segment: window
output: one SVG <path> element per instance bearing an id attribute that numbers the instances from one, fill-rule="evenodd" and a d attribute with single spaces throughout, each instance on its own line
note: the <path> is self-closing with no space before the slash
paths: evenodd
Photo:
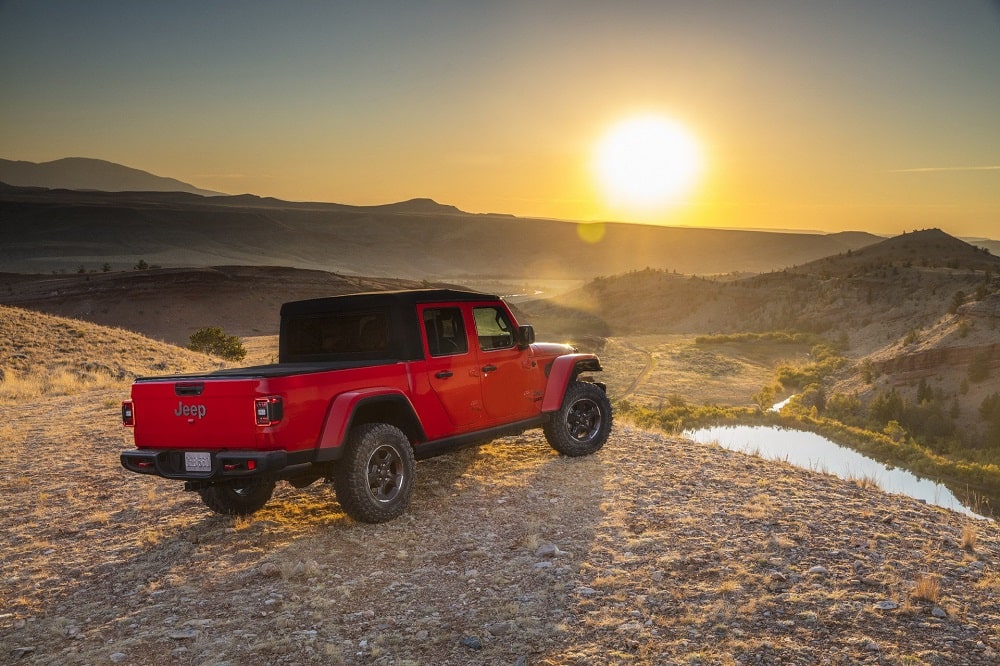
<path id="1" fill-rule="evenodd" d="M 295 317 L 288 320 L 284 334 L 287 338 L 287 353 L 301 361 L 311 357 L 323 357 L 328 358 L 361 354 L 371 355 L 386 354 L 390 351 L 389 330 L 387 312 L 363 312 L 333 313 Z"/>
<path id="2" fill-rule="evenodd" d="M 511 323 L 504 310 L 494 307 L 479 307 L 474 309 L 474 317 L 480 348 L 484 351 L 498 349 L 509 348 L 514 345 L 514 337 Z"/>
<path id="3" fill-rule="evenodd" d="M 431 356 L 443 356 L 466 353 L 468 349 L 468 341 L 465 333 L 461 310 L 457 308 L 432 308 L 424 311 L 423 317 L 428 346 Z"/>

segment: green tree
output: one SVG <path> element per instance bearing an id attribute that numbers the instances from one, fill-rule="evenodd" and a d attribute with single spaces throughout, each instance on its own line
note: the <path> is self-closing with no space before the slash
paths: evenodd
<path id="1" fill-rule="evenodd" d="M 917 389 L 916 400 L 918 405 L 919 404 L 930 402 L 934 398 L 933 389 L 928 384 L 925 378 L 921 378 L 920 382 Z"/>
<path id="2" fill-rule="evenodd" d="M 897 421 L 891 420 L 885 427 L 883 431 L 888 436 L 896 443 L 900 443 L 904 441 L 906 437 L 906 431 Z"/>
<path id="3" fill-rule="evenodd" d="M 886 424 L 892 421 L 900 421 L 903 417 L 903 402 L 901 396 L 892 388 L 889 393 L 879 393 L 874 396 L 869 404 L 869 415 L 873 422 L 878 425 Z"/>
<path id="4" fill-rule="evenodd" d="M 991 359 L 988 351 L 983 351 L 976 355 L 976 356 L 969 365 L 967 371 L 967 377 L 970 382 L 975 383 L 979 383 L 984 381 L 989 378 L 990 374 L 989 364 Z"/>
<path id="5" fill-rule="evenodd" d="M 861 402 L 856 394 L 851 394 L 835 393 L 827 399 L 824 410 L 824 416 L 846 423 L 853 423 L 861 412 L 862 408 Z"/>
<path id="6" fill-rule="evenodd" d="M 207 327 L 198 330 L 190 336 L 189 349 L 218 356 L 230 361 L 239 361 L 245 358 L 247 352 L 239 337 L 225 334 L 220 327 Z"/>
<path id="7" fill-rule="evenodd" d="M 959 290 L 953 296 L 949 310 L 949 314 L 955 314 L 960 306 L 965 302 L 966 296 L 965 291 Z"/>
<path id="8" fill-rule="evenodd" d="M 986 437 L 988 444 L 994 447 L 1000 447 L 1000 393 L 992 393 L 985 398 L 981 404 L 979 410 L 980 415 L 987 424 L 987 433 Z"/>

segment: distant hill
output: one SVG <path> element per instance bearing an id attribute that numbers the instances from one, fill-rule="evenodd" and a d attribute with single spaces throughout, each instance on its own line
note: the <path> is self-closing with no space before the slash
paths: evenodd
<path id="1" fill-rule="evenodd" d="M 530 313 L 583 326 L 593 334 L 670 333 L 723 333 L 793 329 L 834 336 L 847 336 L 858 354 L 870 353 L 916 329 L 932 325 L 953 307 L 956 292 L 971 294 L 1000 291 L 1000 258 L 935 229 L 896 236 L 860 249 L 842 251 L 831 256 L 785 269 L 744 278 L 705 278 L 658 270 L 639 270 L 596 280 L 560 298 L 558 303 L 529 303 L 522 306 Z"/>
<path id="2" fill-rule="evenodd" d="M 202 189 L 172 178 L 157 176 L 150 173 L 111 162 L 92 158 L 73 157 L 42 163 L 0 159 L 0 182 L 14 186 L 77 190 L 95 190 L 111 192 L 134 191 L 184 192 L 207 196 L 216 195 L 220 193 Z"/>
<path id="3" fill-rule="evenodd" d="M 996 269 L 1000 259 L 978 247 L 951 236 L 939 229 L 928 229 L 900 235 L 845 254 L 828 257 L 796 267 L 795 271 L 801 273 L 818 273 L 828 276 L 849 276 L 869 272 L 882 266 L 898 264 L 907 267 L 916 264 L 924 268 L 945 267 L 957 268 L 961 267 L 976 270 Z"/>
<path id="4" fill-rule="evenodd" d="M 283 201 L 251 195 L 203 197 L 181 192 L 91 192 L 8 187 L 0 190 L 0 271 L 40 273 L 100 269 L 105 263 L 114 269 L 129 269 L 139 261 L 162 266 L 270 265 L 419 280 L 494 278 L 525 280 L 583 280 L 650 267 L 692 274 L 766 272 L 857 249 L 883 239 L 867 233 L 807 234 L 649 226 L 623 223 L 591 224 L 487 214 L 470 214 L 426 198 L 375 206 Z"/>
<path id="5" fill-rule="evenodd" d="M 228 333 L 242 336 L 273 335 L 278 333 L 280 305 L 287 301 L 357 292 L 427 287 L 423 282 L 391 279 L 349 277 L 326 272 L 262 266 L 221 266 L 185 269 L 172 268 L 62 275 L 32 275 L 0 273 L 0 306 L 13 306 L 139 332 L 149 337 L 179 345 L 187 345 L 190 334 L 202 327 L 224 325 Z"/>
<path id="6" fill-rule="evenodd" d="M 960 239 L 974 246 L 988 249 L 994 255 L 1000 256 L 1000 240 L 987 239 L 979 237 L 963 237 Z"/>

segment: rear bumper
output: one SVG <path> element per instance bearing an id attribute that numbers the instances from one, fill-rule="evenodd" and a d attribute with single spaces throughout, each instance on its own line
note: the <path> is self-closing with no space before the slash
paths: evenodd
<path id="1" fill-rule="evenodd" d="M 249 451 L 231 450 L 210 452 L 211 469 L 202 471 L 187 471 L 185 463 L 185 451 L 176 449 L 136 449 L 122 452 L 120 458 L 122 466 L 127 470 L 142 474 L 156 475 L 164 478 L 194 481 L 212 481 L 224 479 L 233 479 L 276 474 L 289 467 L 289 457 L 287 451 Z"/>

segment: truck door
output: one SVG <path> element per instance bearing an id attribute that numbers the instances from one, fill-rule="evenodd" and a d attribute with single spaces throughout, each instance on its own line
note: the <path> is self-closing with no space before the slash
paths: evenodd
<path id="1" fill-rule="evenodd" d="M 476 359 L 476 351 L 470 344 L 466 323 L 461 308 L 444 306 L 420 306 L 418 310 L 424 330 L 424 343 L 428 352 L 426 364 L 430 386 L 437 396 L 457 431 L 469 431 L 480 425 L 484 420 L 481 384 Z"/>
<path id="2" fill-rule="evenodd" d="M 542 389 L 533 385 L 532 380 L 541 376 L 540 372 L 534 371 L 529 351 L 517 348 L 515 326 L 505 308 L 495 305 L 473 306 L 473 317 L 476 330 L 478 364 L 481 374 L 483 399 L 488 419 L 491 423 L 505 423 L 536 415 L 540 412 Z"/>

